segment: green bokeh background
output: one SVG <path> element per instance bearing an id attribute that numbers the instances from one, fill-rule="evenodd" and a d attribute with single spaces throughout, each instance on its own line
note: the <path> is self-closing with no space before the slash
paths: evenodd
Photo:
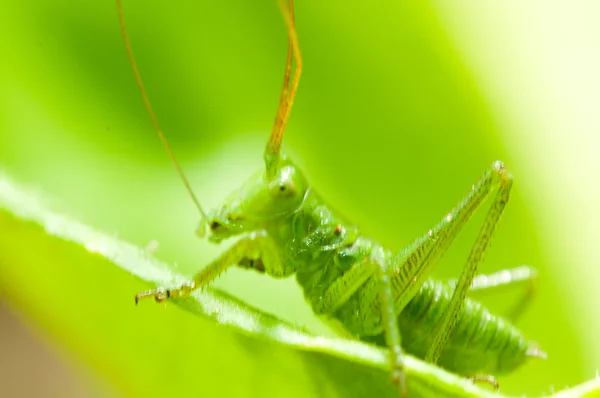
<path id="1" fill-rule="evenodd" d="M 584 47 L 570 48 L 571 40 L 585 46 L 599 37 L 600 30 L 585 19 L 594 3 L 580 3 L 566 16 L 558 6 L 543 14 L 515 2 L 479 4 L 475 7 L 422 2 L 333 0 L 327 2 L 297 1 L 297 25 L 305 68 L 284 145 L 309 176 L 315 187 L 333 206 L 387 246 L 399 249 L 437 222 L 462 197 L 491 162 L 502 158 L 517 178 L 510 203 L 481 273 L 530 263 L 540 271 L 537 295 L 518 326 L 550 354 L 548 361 L 533 361 L 500 382 L 507 393 L 539 394 L 593 377 L 600 357 L 600 345 L 591 337 L 599 331 L 595 308 L 599 301 L 592 284 L 599 277 L 591 255 L 600 220 L 591 200 L 598 197 L 598 121 L 592 112 L 578 118 L 570 109 L 595 109 L 597 98 L 587 96 L 599 81 L 581 65 L 597 65 L 598 58 Z M 192 274 L 223 249 L 195 239 L 196 212 L 153 132 L 126 58 L 113 2 L 59 1 L 4 2 L 0 42 L 0 169 L 22 183 L 38 188 L 50 197 L 54 208 L 143 247 L 154 239 L 161 244 L 156 256 L 171 263 L 182 273 Z M 254 0 L 151 2 L 127 1 L 124 10 L 134 51 L 159 120 L 205 208 L 214 207 L 253 171 L 263 166 L 262 153 L 278 102 L 287 42 L 283 22 L 275 2 Z M 278 281 L 235 269 L 214 284 L 259 308 L 324 334 L 331 333 L 313 317 L 293 279 Z M 48 329 L 39 314 L 54 311 L 28 299 L 11 278 L 0 278 L 0 290 L 8 304 L 42 334 Z M 457 277 L 475 236 L 480 214 L 458 239 L 434 273 L 439 278 Z M 554 74 L 573 76 L 570 95 L 529 77 Z M 520 298 L 517 291 L 485 300 L 499 313 Z M 70 336 L 67 323 L 48 331 L 50 344 Z M 64 350 L 75 369 L 87 360 L 70 347 Z M 119 386 L 121 375 L 99 373 L 109 384 Z M 571 55 L 573 63 L 543 64 L 550 53 L 557 61 Z M 574 120 L 578 123 L 555 134 L 553 128 Z M 561 21 L 560 29 L 546 29 L 553 17 Z M 90 280 L 82 283 L 111 285 L 109 280 Z M 122 298 L 124 307 L 132 304 L 129 296 Z M 539 16 L 539 21 L 526 19 L 528 13 Z M 152 310 L 144 310 L 142 317 L 152 317 Z M 132 295 L 141 287 L 132 283 Z"/>

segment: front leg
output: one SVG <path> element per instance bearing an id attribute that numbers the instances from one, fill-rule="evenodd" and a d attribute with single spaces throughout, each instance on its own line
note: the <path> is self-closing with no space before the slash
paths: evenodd
<path id="1" fill-rule="evenodd" d="M 244 267 L 255 266 L 257 270 L 275 274 L 282 272 L 282 267 L 278 257 L 271 252 L 272 242 L 265 232 L 260 231 L 250 234 L 236 243 L 229 249 L 200 272 L 194 276 L 193 280 L 175 288 L 159 288 L 142 292 L 136 295 L 135 299 L 136 305 L 141 299 L 153 297 L 158 302 L 162 302 L 170 298 L 187 297 L 193 290 L 205 287 L 218 277 L 219 275 L 230 267 L 242 263 Z"/>

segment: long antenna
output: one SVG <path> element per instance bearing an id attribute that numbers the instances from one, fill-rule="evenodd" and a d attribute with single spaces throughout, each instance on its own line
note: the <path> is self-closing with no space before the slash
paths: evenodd
<path id="1" fill-rule="evenodd" d="M 264 156 L 267 170 L 267 176 L 272 177 L 275 173 L 278 162 L 281 144 L 291 109 L 293 104 L 302 70 L 302 59 L 299 47 L 297 35 L 295 27 L 295 20 L 293 0 L 289 0 L 288 6 L 286 7 L 284 0 L 278 0 L 287 27 L 289 39 L 287 59 L 283 86 L 279 104 L 272 132 L 266 147 Z M 290 86 L 290 75 L 293 58 L 295 59 L 295 66 L 292 80 Z"/>
<path id="2" fill-rule="evenodd" d="M 116 2 L 121 30 L 125 44 L 128 57 L 131 65 L 147 111 L 161 141 L 184 185 L 189 194 L 202 217 L 206 220 L 206 214 L 203 210 L 188 181 L 172 151 L 161 129 L 156 116 L 153 110 L 139 72 L 131 47 L 125 24 L 122 8 L 122 4 L 121 0 L 116 0 Z"/>

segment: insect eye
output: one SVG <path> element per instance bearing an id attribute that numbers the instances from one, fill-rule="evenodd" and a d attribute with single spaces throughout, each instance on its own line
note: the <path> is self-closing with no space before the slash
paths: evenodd
<path id="1" fill-rule="evenodd" d="M 286 181 L 285 183 L 279 184 L 279 191 L 281 195 L 290 196 L 296 194 L 296 184 L 295 184 L 291 181 Z"/>
<path id="2" fill-rule="evenodd" d="M 277 192 L 277 196 L 283 197 L 287 197 L 292 196 L 296 193 L 296 188 L 295 184 L 291 181 L 280 181 L 275 188 Z"/>

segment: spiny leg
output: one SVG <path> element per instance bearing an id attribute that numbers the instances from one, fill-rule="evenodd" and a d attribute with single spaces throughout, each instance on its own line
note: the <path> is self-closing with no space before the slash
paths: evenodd
<path id="1" fill-rule="evenodd" d="M 498 185 L 498 189 L 495 198 L 480 230 L 479 235 L 473 247 L 461 274 L 449 304 L 434 330 L 435 335 L 431 346 L 425 356 L 425 360 L 433 363 L 437 362 L 442 350 L 446 345 L 460 311 L 464 303 L 469 288 L 472 284 L 477 269 L 488 247 L 509 198 L 512 185 L 512 177 L 502 163 L 496 162 L 491 171 Z"/>
<path id="2" fill-rule="evenodd" d="M 478 182 L 456 207 L 436 226 L 399 253 L 392 261 L 394 265 L 392 281 L 395 300 L 394 312 L 398 315 L 419 290 L 432 268 L 438 261 L 461 229 L 487 197 L 494 188 L 498 187 L 498 193 L 491 209 L 501 206 L 500 213 L 506 203 L 512 180 L 501 162 L 496 162 L 484 174 Z M 480 235 L 487 237 L 486 247 L 497 220 L 490 222 L 490 215 L 488 214 Z M 447 339 L 457 317 L 453 317 L 451 326 L 446 326 Z M 472 284 L 473 274 L 466 281 L 467 288 Z M 459 286 L 465 282 L 464 275 L 459 281 Z M 435 362 L 439 356 L 439 352 L 434 359 L 429 359 L 430 362 Z M 426 355 L 426 359 L 431 358 L 430 349 Z M 444 340 L 439 350 L 447 343 Z M 485 228 L 492 223 L 492 228 Z M 463 296 L 460 304 L 465 301 Z M 490 211 L 493 215 L 496 211 Z M 476 376 L 480 378 L 486 376 Z"/>
<path id="3" fill-rule="evenodd" d="M 444 217 L 437 225 L 404 249 L 391 261 L 394 266 L 393 284 L 396 309 L 398 315 L 412 299 L 419 290 L 433 268 L 437 263 L 462 228 L 498 183 L 500 170 L 505 166 L 500 162 L 496 162 L 483 175 L 470 191 L 449 214 Z"/>
<path id="4" fill-rule="evenodd" d="M 512 322 L 515 323 L 531 301 L 535 291 L 535 282 L 538 276 L 537 270 L 529 266 L 521 266 L 510 269 L 506 269 L 490 274 L 484 274 L 475 276 L 469 290 L 469 296 L 479 296 L 483 294 L 496 294 L 518 287 L 525 288 L 521 298 L 509 313 L 505 317 Z M 484 383 L 490 385 L 495 389 L 499 389 L 499 383 L 493 376 L 487 375 L 477 375 L 468 379 L 475 383 Z M 532 342 L 532 345 L 528 351 L 528 356 L 533 357 L 545 358 L 547 354 Z M 455 288 L 458 280 L 449 280 L 447 284 Z"/>
<path id="5" fill-rule="evenodd" d="M 438 261 L 461 229 L 494 188 L 501 185 L 507 174 L 502 162 L 496 162 L 483 175 L 477 183 L 459 204 L 437 225 L 402 251 L 393 259 L 394 273 L 392 280 L 395 303 L 395 312 L 397 316 L 419 290 L 432 268 Z M 469 281 L 468 286 L 472 283 Z"/>
<path id="6" fill-rule="evenodd" d="M 494 273 L 475 276 L 469 290 L 469 296 L 480 296 L 484 294 L 498 294 L 507 290 L 519 287 L 524 289 L 518 301 L 505 317 L 514 323 L 519 319 L 534 296 L 536 287 L 536 282 L 538 275 L 537 271 L 533 268 L 529 266 L 522 266 L 514 268 L 502 270 Z M 447 281 L 451 286 L 455 287 L 457 282 L 456 280 Z"/>
<path id="7" fill-rule="evenodd" d="M 379 266 L 379 273 L 381 294 L 380 294 L 382 317 L 384 327 L 386 344 L 389 350 L 389 356 L 392 381 L 398 385 L 400 396 L 407 397 L 406 380 L 404 369 L 404 359 L 401 347 L 401 337 L 397 320 L 397 315 L 395 309 L 395 303 L 392 284 L 393 270 L 388 264 L 387 260 L 381 248 L 374 250 L 373 259 Z"/>
<path id="8" fill-rule="evenodd" d="M 267 177 L 272 177 L 275 173 L 276 168 L 279 160 L 281 143 L 287 122 L 294 100 L 302 70 L 302 59 L 299 47 L 295 25 L 293 0 L 289 0 L 287 8 L 284 0 L 277 0 L 282 11 L 286 24 L 289 38 L 288 53 L 283 88 L 272 132 L 267 144 L 264 155 L 267 173 Z M 289 78 L 292 65 L 293 57 L 295 60 L 295 66 L 291 83 Z"/>
<path id="9" fill-rule="evenodd" d="M 142 292 L 136 295 L 135 300 L 136 304 L 142 299 L 149 298 L 153 298 L 158 302 L 162 302 L 170 298 L 186 297 L 195 289 L 202 288 L 206 286 L 210 283 L 229 267 L 243 263 L 245 267 L 248 267 L 256 261 L 257 266 L 272 268 L 275 275 L 278 268 L 281 268 L 281 264 L 274 256 L 270 255 L 271 247 L 271 242 L 262 234 L 258 233 L 254 233 L 246 238 L 240 240 L 218 258 L 212 262 L 205 268 L 193 277 L 192 281 L 174 288 L 159 288 Z"/>
<path id="10" fill-rule="evenodd" d="M 372 277 L 375 276 L 379 282 L 377 286 L 381 312 L 386 344 L 389 350 L 389 355 L 392 382 L 397 385 L 400 396 L 407 397 L 406 379 L 404 369 L 404 360 L 401 345 L 401 338 L 395 310 L 392 284 L 393 270 L 389 265 L 386 255 L 381 247 L 373 247 L 369 258 L 362 262 L 354 264 L 351 268 L 333 282 L 326 291 L 321 301 L 314 307 L 316 314 L 332 314 L 338 309 Z"/>

